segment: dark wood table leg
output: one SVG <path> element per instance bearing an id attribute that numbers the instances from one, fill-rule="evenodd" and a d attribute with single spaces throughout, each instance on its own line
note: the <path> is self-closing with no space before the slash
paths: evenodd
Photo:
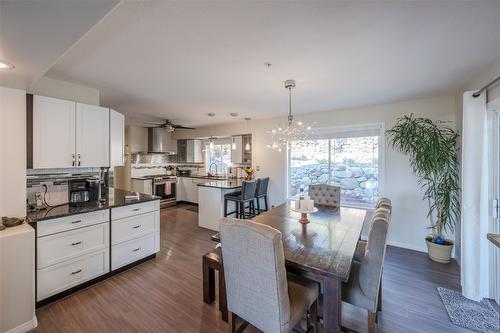
<path id="1" fill-rule="evenodd" d="M 227 300 L 226 289 L 224 271 L 222 260 L 221 261 L 221 266 L 219 270 L 219 276 L 218 274 L 219 283 L 219 309 L 221 313 L 223 321 L 228 322 L 228 313 Z"/>
<path id="2" fill-rule="evenodd" d="M 324 333 L 337 333 L 341 332 L 341 305 L 342 301 L 341 292 L 341 281 L 333 278 L 325 278 L 323 285 L 323 313 Z"/>
<path id="3" fill-rule="evenodd" d="M 213 268 L 209 266 L 207 260 L 204 256 L 203 259 L 203 299 L 204 303 L 209 304 L 213 303 L 215 299 L 215 273 Z"/>

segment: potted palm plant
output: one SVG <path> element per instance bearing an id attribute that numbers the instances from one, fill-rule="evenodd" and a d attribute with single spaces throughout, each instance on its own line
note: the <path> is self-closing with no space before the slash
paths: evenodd
<path id="1" fill-rule="evenodd" d="M 454 242 L 445 238 L 444 232 L 453 232 L 455 224 L 459 217 L 460 211 L 460 201 L 459 170 L 457 141 L 459 133 L 442 121 L 434 121 L 424 118 L 416 118 L 410 115 L 399 118 L 393 128 L 387 131 L 389 143 L 393 148 L 408 156 L 410 164 L 424 192 L 423 199 L 428 202 L 428 217 L 430 221 L 430 227 L 432 234 L 426 237 L 426 242 L 430 259 L 442 263 L 449 263 Z"/>

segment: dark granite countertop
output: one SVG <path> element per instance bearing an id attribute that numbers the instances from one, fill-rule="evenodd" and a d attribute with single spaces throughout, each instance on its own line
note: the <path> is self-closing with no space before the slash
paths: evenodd
<path id="1" fill-rule="evenodd" d="M 500 234 L 487 233 L 487 239 L 491 241 L 493 244 L 499 248 L 500 248 Z"/>
<path id="2" fill-rule="evenodd" d="M 236 189 L 241 187 L 243 183 L 244 179 L 229 179 L 225 180 L 213 180 L 198 184 L 198 186 L 210 187 L 224 189 Z"/>
<path id="3" fill-rule="evenodd" d="M 41 211 L 28 212 L 26 218 L 28 222 L 32 224 L 44 220 L 80 214 L 117 207 L 160 199 L 159 197 L 140 193 L 138 199 L 125 199 L 125 195 L 132 195 L 137 192 L 131 192 L 118 189 L 110 188 L 106 201 L 97 203 L 89 204 L 79 207 L 72 207 L 67 204 L 57 207 L 40 210 Z"/>

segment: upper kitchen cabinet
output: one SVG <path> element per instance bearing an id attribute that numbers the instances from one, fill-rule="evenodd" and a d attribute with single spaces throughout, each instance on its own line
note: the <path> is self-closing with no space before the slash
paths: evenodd
<path id="1" fill-rule="evenodd" d="M 77 164 L 80 167 L 106 167 L 110 165 L 109 147 L 110 131 L 109 123 L 110 117 L 108 108 L 80 103 L 76 103 L 76 142 Z"/>
<path id="2" fill-rule="evenodd" d="M 125 163 L 125 119 L 123 115 L 111 109 L 110 110 L 110 127 L 110 167 L 123 166 Z"/>
<path id="3" fill-rule="evenodd" d="M 33 96 L 32 103 L 32 168 L 63 168 L 74 167 L 76 163 L 76 143 L 75 139 L 76 127 L 76 102 L 40 96 Z M 28 164 L 30 164 L 29 157 Z"/>
<path id="4" fill-rule="evenodd" d="M 179 163 L 203 163 L 202 148 L 202 140 L 194 139 L 184 139 L 182 140 L 177 140 L 177 159 Z"/>
<path id="5" fill-rule="evenodd" d="M 110 114 L 108 108 L 41 96 L 28 95 L 27 101 L 28 117 L 28 168 L 60 168 L 83 167 L 106 167 L 110 165 Z"/>
<path id="6" fill-rule="evenodd" d="M 234 143 L 233 148 L 231 154 L 231 162 L 234 164 L 243 164 L 247 165 L 251 164 L 252 160 L 252 151 L 251 146 L 252 142 L 251 141 L 252 137 L 251 133 L 246 135 L 237 135 L 232 137 L 232 142 Z"/>

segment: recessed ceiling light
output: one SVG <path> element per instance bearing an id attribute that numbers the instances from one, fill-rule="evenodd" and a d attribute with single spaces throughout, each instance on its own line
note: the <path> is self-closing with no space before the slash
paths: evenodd
<path id="1" fill-rule="evenodd" d="M 230 116 L 232 117 L 236 117 L 239 115 L 236 113 L 230 113 Z"/>
<path id="2" fill-rule="evenodd" d="M 215 115 L 215 113 L 208 113 L 207 115 L 210 117 L 214 117 Z"/>
<path id="3" fill-rule="evenodd" d="M 250 117 L 246 117 L 245 116 L 244 120 L 248 121 L 252 119 Z"/>
<path id="4" fill-rule="evenodd" d="M 0 70 L 4 70 L 13 69 L 16 67 L 14 65 L 5 61 L 1 60 L 0 61 Z"/>

